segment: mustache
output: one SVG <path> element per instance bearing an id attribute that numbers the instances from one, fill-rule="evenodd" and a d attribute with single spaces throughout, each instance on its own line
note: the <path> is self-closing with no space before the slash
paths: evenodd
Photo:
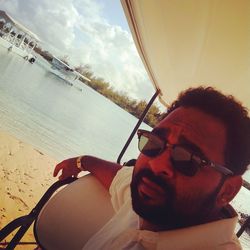
<path id="1" fill-rule="evenodd" d="M 142 179 L 142 178 L 146 177 L 147 178 L 151 181 L 155 183 L 159 186 L 168 193 L 171 189 L 171 192 L 173 192 L 173 188 L 162 175 L 155 175 L 151 169 L 145 167 L 137 172 L 133 177 L 133 181 L 131 181 L 135 184 L 139 183 Z"/>

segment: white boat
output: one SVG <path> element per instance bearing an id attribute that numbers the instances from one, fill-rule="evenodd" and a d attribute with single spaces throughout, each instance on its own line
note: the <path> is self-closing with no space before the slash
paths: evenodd
<path id="1" fill-rule="evenodd" d="M 250 108 L 250 90 L 249 86 L 250 78 L 250 52 L 249 48 L 250 40 L 250 1 L 238 0 L 229 1 L 225 0 L 206 0 L 200 1 L 192 0 L 180 1 L 158 0 L 121 0 L 138 51 L 151 79 L 156 91 L 150 102 L 158 96 L 166 106 L 174 100 L 179 92 L 189 87 L 195 87 L 202 84 L 212 86 L 226 94 L 231 94 L 241 101 L 246 107 Z M 98 230 L 113 214 L 107 191 L 91 176 L 81 178 L 69 185 L 50 199 L 40 213 L 34 227 L 37 241 L 47 249 L 81 249 L 90 236 Z M 41 207 L 42 201 L 33 215 L 37 216 Z M 131 135 L 135 133 L 138 123 Z M 99 205 L 103 208 L 100 214 Z M 67 184 L 66 180 L 60 184 Z"/>
<path id="2" fill-rule="evenodd" d="M 30 60 L 30 62 L 34 62 L 35 57 L 36 56 L 32 54 L 33 50 L 37 44 L 40 40 L 37 35 L 32 32 L 14 19 L 4 11 L 0 10 L 0 46 L 1 46 L 7 49 L 7 51 L 11 53 L 15 53 L 22 57 L 26 60 Z"/>
<path id="3" fill-rule="evenodd" d="M 64 62 L 58 58 L 54 56 L 53 57 L 51 63 L 51 65 L 50 72 L 54 74 L 63 80 L 65 80 L 68 84 L 73 85 L 74 85 L 74 81 L 79 80 L 77 79 L 81 78 L 85 81 L 88 82 L 92 81 L 90 79 L 82 75 L 78 72 L 72 67 Z"/>

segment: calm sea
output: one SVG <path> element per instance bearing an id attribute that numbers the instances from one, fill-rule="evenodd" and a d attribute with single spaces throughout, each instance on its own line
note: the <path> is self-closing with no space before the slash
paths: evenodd
<path id="1" fill-rule="evenodd" d="M 7 52 L 7 50 L 0 47 L 0 129 L 13 135 L 24 142 L 31 144 L 37 149 L 59 161 L 74 156 L 82 154 L 91 154 L 109 160 L 115 161 L 133 128 L 138 120 L 123 110 L 119 107 L 87 86 L 79 82 L 74 82 L 75 86 L 71 86 L 65 81 L 53 74 L 49 72 L 50 65 L 45 61 L 39 58 L 33 65 L 23 59 L 15 54 Z M 243 212 L 250 214 L 250 192 L 243 188 L 237 199 L 235 199 L 234 206 Z M 137 140 L 135 137 L 121 162 L 137 157 L 138 153 L 137 146 Z M 250 238 L 245 234 L 240 238 L 245 249 L 250 249 Z M 142 124 L 142 128 L 149 128 L 146 124 Z"/>
<path id="2" fill-rule="evenodd" d="M 48 71 L 50 67 L 46 61 L 42 60 L 32 65 L 18 56 L 0 49 L 0 128 L 14 135 L 18 138 L 33 145 L 34 147 L 51 156 L 57 160 L 61 160 L 68 157 L 81 154 L 93 154 L 109 160 L 116 160 L 127 138 L 138 120 L 110 101 L 87 86 L 77 81 L 74 82 L 75 86 L 71 86 L 65 81 Z M 130 159 L 138 155 L 136 137 L 123 160 Z M 143 127 L 149 127 L 144 124 Z"/>

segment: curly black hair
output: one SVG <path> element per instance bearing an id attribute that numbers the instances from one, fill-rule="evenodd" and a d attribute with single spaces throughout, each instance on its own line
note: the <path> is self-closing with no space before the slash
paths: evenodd
<path id="1" fill-rule="evenodd" d="M 221 120 L 227 129 L 227 141 L 225 151 L 225 162 L 227 167 L 232 170 L 235 175 L 243 175 L 250 163 L 250 119 L 248 115 L 248 110 L 238 101 L 231 95 L 227 96 L 211 87 L 199 87 L 197 88 L 190 88 L 183 92 L 178 96 L 177 100 L 172 103 L 165 114 L 162 117 L 162 119 L 179 107 L 192 107 L 200 110 Z"/>

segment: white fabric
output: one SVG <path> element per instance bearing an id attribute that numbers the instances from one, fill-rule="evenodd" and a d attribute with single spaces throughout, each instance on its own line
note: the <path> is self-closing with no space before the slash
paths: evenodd
<path id="1" fill-rule="evenodd" d="M 201 85 L 208 86 L 213 86 L 227 94 L 233 95 L 243 103 L 248 108 L 250 108 L 250 90 L 249 86 L 250 76 L 249 70 L 250 62 L 250 51 L 249 47 L 250 41 L 250 1 L 246 0 L 187 0 L 183 1 L 165 0 L 121 0 L 133 38 L 140 56 L 155 88 L 161 91 L 160 99 L 163 104 L 169 105 L 177 96 L 182 91 L 190 87 L 196 87 Z"/>
<path id="2" fill-rule="evenodd" d="M 237 221 L 237 216 L 232 218 L 219 220 L 214 222 L 182 229 L 162 232 L 153 232 L 145 230 L 139 230 L 139 218 L 133 211 L 131 205 L 130 188 L 130 184 L 133 168 L 129 167 L 123 167 L 116 175 L 111 185 L 110 190 L 112 204 L 116 213 L 112 219 L 98 232 L 91 238 L 83 248 L 83 250 L 96 250 L 100 249 L 105 250 L 115 250 L 124 249 L 139 250 L 143 249 L 154 250 L 196 250 L 201 249 L 208 250 L 232 250 L 241 249 L 240 243 L 234 233 L 235 226 Z"/>

